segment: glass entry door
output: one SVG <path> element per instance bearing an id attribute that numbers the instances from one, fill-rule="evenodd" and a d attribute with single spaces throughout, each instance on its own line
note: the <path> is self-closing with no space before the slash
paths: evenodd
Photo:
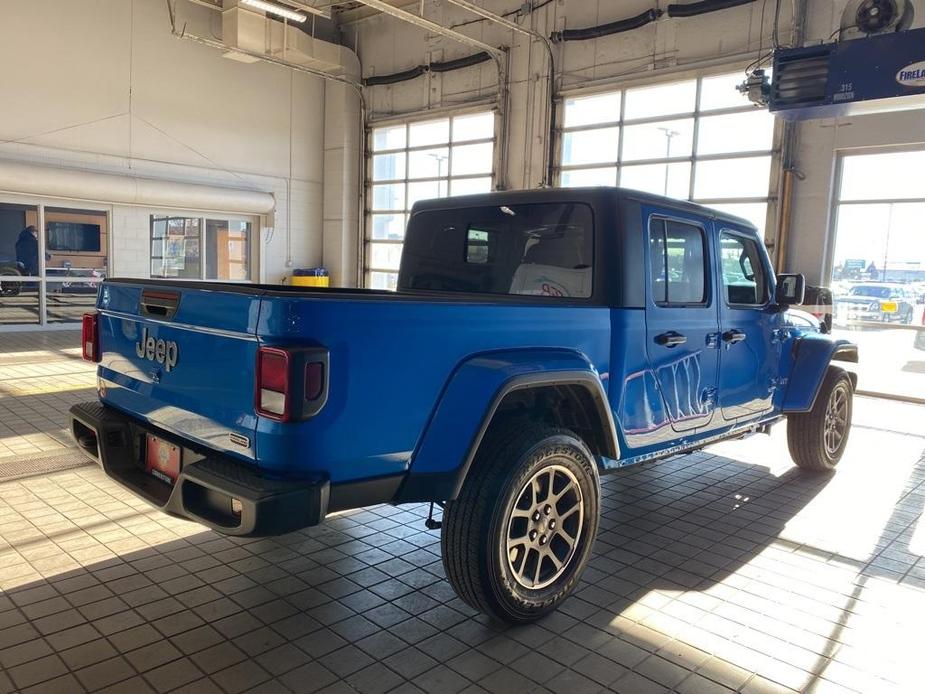
<path id="1" fill-rule="evenodd" d="M 8 203 L 0 203 L 0 331 L 6 326 L 44 325 L 79 322 L 83 313 L 93 309 L 99 284 L 108 274 L 108 214 L 104 211 Z"/>
<path id="2" fill-rule="evenodd" d="M 13 204 L 0 204 L 0 327 L 15 325 L 38 325 L 42 324 L 41 294 L 40 239 L 37 207 Z"/>
<path id="3" fill-rule="evenodd" d="M 835 211 L 835 233 L 831 280 L 834 297 L 834 334 L 859 344 L 858 384 L 860 390 L 925 401 L 925 235 L 925 193 L 922 188 L 920 172 L 925 168 L 925 149 L 846 154 L 841 157 Z"/>
<path id="4" fill-rule="evenodd" d="M 45 257 L 46 323 L 65 323 L 79 321 L 83 313 L 94 310 L 98 286 L 108 273 L 108 220 L 106 212 L 100 211 L 45 207 Z"/>

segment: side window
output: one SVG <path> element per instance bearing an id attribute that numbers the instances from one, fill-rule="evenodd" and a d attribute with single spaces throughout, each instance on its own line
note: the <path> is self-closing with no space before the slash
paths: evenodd
<path id="1" fill-rule="evenodd" d="M 720 247 L 723 289 L 728 303 L 732 305 L 763 305 L 767 300 L 767 283 L 761 253 L 755 240 L 723 231 L 721 235 Z"/>
<path id="2" fill-rule="evenodd" d="M 672 220 L 651 219 L 649 242 L 652 296 L 656 304 L 669 306 L 702 305 L 707 301 L 706 291 L 705 238 L 703 230 L 696 226 Z"/>

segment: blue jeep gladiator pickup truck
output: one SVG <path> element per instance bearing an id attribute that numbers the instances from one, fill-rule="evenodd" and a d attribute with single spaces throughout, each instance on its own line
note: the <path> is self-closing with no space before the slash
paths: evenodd
<path id="1" fill-rule="evenodd" d="M 850 427 L 854 376 L 830 363 L 857 360 L 856 346 L 786 319 L 786 308 L 802 301 L 802 275 L 775 275 L 756 229 L 744 220 L 696 205 L 614 188 L 504 192 L 417 203 L 407 228 L 397 292 L 107 278 L 100 288 L 96 313 L 84 317 L 83 356 L 98 363 L 98 401 L 72 408 L 73 437 L 110 477 L 158 507 L 231 535 L 273 535 L 320 523 L 331 512 L 382 503 L 430 502 L 443 505 L 442 552 L 448 580 L 466 603 L 508 622 L 530 622 L 555 608 L 575 586 L 589 557 L 600 517 L 599 475 L 618 468 L 701 448 L 712 442 L 759 432 L 787 417 L 790 450 L 797 465 L 808 470 L 831 470 L 843 455 Z"/>

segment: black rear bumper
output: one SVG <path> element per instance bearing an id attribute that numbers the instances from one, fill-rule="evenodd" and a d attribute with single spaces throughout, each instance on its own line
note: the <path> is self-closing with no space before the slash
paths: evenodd
<path id="1" fill-rule="evenodd" d="M 194 520 L 224 534 L 240 536 L 278 535 L 321 523 L 328 511 L 330 483 L 322 477 L 300 480 L 282 480 L 266 476 L 247 464 L 212 453 L 201 454 L 185 447 L 183 441 L 172 441 L 183 449 L 184 459 L 179 477 L 172 486 L 146 473 L 142 465 L 146 433 L 153 433 L 169 441 L 170 435 L 148 429 L 122 413 L 97 402 L 75 404 L 71 409 L 71 434 L 83 452 L 100 464 L 107 475 L 163 511 Z"/>

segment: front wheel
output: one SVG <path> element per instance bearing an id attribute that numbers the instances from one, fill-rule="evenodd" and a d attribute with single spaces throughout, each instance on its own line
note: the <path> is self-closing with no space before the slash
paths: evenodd
<path id="1" fill-rule="evenodd" d="M 835 468 L 844 453 L 850 431 L 853 405 L 853 385 L 848 373 L 842 369 L 830 366 L 821 385 L 812 409 L 808 412 L 788 415 L 787 431 L 789 451 L 794 462 L 803 469 L 814 471 L 829 471 Z"/>
<path id="2" fill-rule="evenodd" d="M 599 480 L 596 465 L 585 444 L 569 430 L 519 423 L 492 434 L 481 446 L 458 498 L 446 504 L 441 542 L 443 561 L 447 576 L 456 593 L 469 605 L 507 623 L 529 623 L 556 609 L 577 583 L 588 560 L 597 531 L 599 512 Z"/>

